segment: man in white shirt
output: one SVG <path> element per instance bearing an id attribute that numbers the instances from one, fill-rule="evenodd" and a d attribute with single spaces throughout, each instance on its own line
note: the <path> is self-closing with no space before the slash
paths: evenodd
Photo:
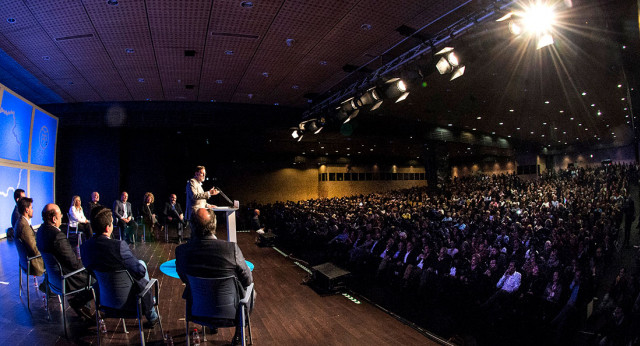
<path id="1" fill-rule="evenodd" d="M 498 291 L 491 296 L 482 306 L 481 308 L 495 310 L 500 309 L 500 307 L 512 301 L 521 284 L 521 274 L 516 271 L 515 262 L 511 261 L 507 269 L 496 285 Z"/>
<path id="2" fill-rule="evenodd" d="M 197 166 L 193 178 L 188 181 L 186 188 L 186 193 L 187 197 L 186 202 L 186 219 L 189 220 L 192 212 L 194 212 L 201 208 L 215 208 L 215 205 L 211 205 L 206 202 L 210 197 L 219 193 L 219 191 L 213 187 L 208 191 L 205 192 L 202 187 L 202 183 L 204 182 L 206 175 L 206 170 L 204 166 Z"/>

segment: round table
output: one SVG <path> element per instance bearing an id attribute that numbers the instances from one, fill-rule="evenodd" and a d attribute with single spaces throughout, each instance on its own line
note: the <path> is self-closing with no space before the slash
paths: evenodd
<path id="1" fill-rule="evenodd" d="M 176 268 L 175 259 L 173 259 L 168 261 L 161 264 L 160 267 L 160 271 L 164 273 L 164 274 L 174 278 L 179 278 L 179 276 L 177 273 Z M 254 268 L 254 264 L 250 262 L 245 260 L 246 264 L 252 272 Z"/>

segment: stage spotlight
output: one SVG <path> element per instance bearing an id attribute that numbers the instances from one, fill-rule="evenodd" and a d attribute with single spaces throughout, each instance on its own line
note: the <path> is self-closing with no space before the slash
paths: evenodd
<path id="1" fill-rule="evenodd" d="M 375 87 L 373 87 L 369 89 L 360 97 L 359 97 L 357 102 L 360 106 L 361 107 L 365 105 L 373 104 L 374 105 L 370 108 L 370 112 L 379 108 L 383 101 Z"/>
<path id="2" fill-rule="evenodd" d="M 382 93 L 386 98 L 395 99 L 395 103 L 401 102 L 408 97 L 409 93 L 407 90 L 407 86 L 403 80 L 399 78 L 393 78 L 384 83 L 382 87 Z M 380 106 L 378 105 L 376 109 Z"/>
<path id="3" fill-rule="evenodd" d="M 344 101 L 343 101 L 340 107 L 343 110 L 348 113 L 349 112 L 356 110 L 359 108 L 358 103 L 357 105 L 354 97 L 352 97 L 348 99 Z"/>
<path id="4" fill-rule="evenodd" d="M 537 40 L 536 48 L 540 49 L 555 43 L 552 34 L 555 23 L 555 15 L 553 7 L 540 2 L 536 2 L 530 6 L 523 6 L 523 10 L 512 12 L 500 18 L 496 21 L 502 21 L 510 18 L 508 27 L 510 32 L 515 36 L 526 34 Z M 571 3 L 566 6 L 571 8 Z"/>
<path id="5" fill-rule="evenodd" d="M 530 7 L 526 8 L 522 15 L 522 23 L 525 30 L 531 33 L 542 34 L 550 32 L 555 24 L 555 15 L 552 7 L 540 3 L 536 3 Z"/>
<path id="6" fill-rule="evenodd" d="M 446 47 L 434 55 L 443 55 L 440 59 L 436 64 L 436 68 L 440 74 L 452 73 L 452 78 L 451 76 L 450 81 L 459 77 L 463 75 L 465 71 L 465 66 L 460 64 L 457 56 L 456 56 L 452 47 Z"/>
<path id="7" fill-rule="evenodd" d="M 312 119 L 305 123 L 304 126 L 305 131 L 308 131 L 314 134 L 317 134 L 322 130 L 322 126 L 318 126 L 319 121 L 315 120 L 317 119 Z"/>

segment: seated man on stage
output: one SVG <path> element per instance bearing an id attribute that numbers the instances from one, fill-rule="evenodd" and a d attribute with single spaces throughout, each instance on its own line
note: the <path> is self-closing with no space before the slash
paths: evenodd
<path id="1" fill-rule="evenodd" d="M 137 289 L 142 292 L 149 281 L 149 274 L 145 263 L 135 257 L 127 244 L 120 240 L 110 238 L 113 230 L 113 220 L 112 213 L 108 208 L 100 207 L 96 207 L 91 216 L 91 224 L 95 235 L 80 246 L 82 261 L 86 269 L 90 272 L 94 270 L 102 272 L 112 272 L 120 270 L 127 270 L 136 283 Z M 152 328 L 158 323 L 159 319 L 157 311 L 153 307 L 153 291 L 149 290 L 148 294 L 143 297 L 143 307 L 145 316 L 147 319 L 146 328 Z"/>
<path id="2" fill-rule="evenodd" d="M 119 231 L 125 235 L 127 242 L 133 242 L 132 234 L 136 234 L 138 226 L 133 217 L 131 205 L 128 201 L 128 193 L 124 190 L 121 195 L 121 199 L 114 201 L 113 207 L 113 211 Z"/>
<path id="3" fill-rule="evenodd" d="M 165 227 L 172 226 L 176 228 L 178 235 L 179 239 L 182 240 L 183 230 L 186 225 L 186 220 L 185 220 L 183 212 L 179 203 L 177 203 L 177 197 L 175 194 L 171 194 L 170 197 L 169 202 L 165 203 L 165 206 L 163 212 L 165 216 Z"/>
<path id="4" fill-rule="evenodd" d="M 20 199 L 26 196 L 25 191 L 22 189 L 16 189 L 13 194 L 16 204 L 12 213 L 11 220 L 11 227 L 15 227 L 16 222 L 21 218 L 21 214 L 18 209 L 18 203 Z M 9 240 L 13 239 L 14 237 L 15 228 L 12 228 L 8 230 L 7 236 Z"/>
<path id="5" fill-rule="evenodd" d="M 43 224 L 36 234 L 36 242 L 38 250 L 42 253 L 48 253 L 54 256 L 61 265 L 63 274 L 67 274 L 77 270 L 83 268 L 83 265 L 72 248 L 64 232 L 59 229 L 61 224 L 62 216 L 60 208 L 55 204 L 47 204 L 42 211 Z M 90 290 L 85 290 L 76 294 L 68 300 L 70 307 L 75 311 L 78 316 L 87 320 L 92 321 L 93 317 L 88 303 L 94 298 Z M 71 291 L 80 289 L 86 286 L 88 281 L 88 275 L 86 270 L 67 278 L 67 291 Z"/>
<path id="6" fill-rule="evenodd" d="M 213 211 L 202 208 L 192 213 L 191 223 L 193 233 L 190 241 L 176 248 L 176 270 L 182 281 L 188 285 L 187 275 L 202 277 L 214 278 L 235 275 L 244 289 L 253 282 L 252 274 L 246 263 L 241 250 L 236 243 L 219 240 L 214 237 L 216 226 L 216 218 Z M 232 344 L 237 345 L 240 341 L 240 328 L 236 328 L 235 334 Z M 183 294 L 183 298 L 188 300 L 189 287 L 187 286 Z M 252 301 L 250 309 L 254 306 Z"/>
<path id="7" fill-rule="evenodd" d="M 91 195 L 91 200 L 88 205 L 88 209 L 87 209 L 89 212 L 88 216 L 90 217 L 92 212 L 94 208 L 99 207 L 103 207 L 99 202 L 100 196 L 98 192 L 97 191 L 93 191 Z"/>
<path id="8" fill-rule="evenodd" d="M 31 220 L 33 216 L 33 199 L 24 197 L 18 201 L 18 210 L 21 216 L 20 217 L 13 226 L 15 233 L 15 240 L 21 239 L 26 250 L 27 256 L 31 257 L 40 255 L 36 245 L 36 235 L 31 225 Z M 40 276 L 44 274 L 44 266 L 43 259 L 40 257 L 31 261 L 31 275 Z M 41 285 L 43 289 L 45 287 Z"/>

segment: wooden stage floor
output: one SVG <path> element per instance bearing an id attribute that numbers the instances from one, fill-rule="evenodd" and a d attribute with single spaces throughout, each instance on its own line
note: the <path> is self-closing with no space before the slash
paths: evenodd
<path id="1" fill-rule="evenodd" d="M 251 316 L 254 345 L 428 345 L 437 343 L 367 302 L 357 304 L 342 295 L 320 296 L 303 282 L 307 275 L 304 270 L 272 248 L 260 248 L 253 243 L 255 235 L 251 233 L 238 233 L 238 241 L 245 257 L 255 265 L 253 273 L 257 295 L 255 308 Z M 17 253 L 14 242 L 3 239 L 0 243 L 0 345 L 74 345 L 97 344 L 95 324 L 82 324 L 71 309 L 67 311 L 69 326 L 69 339 L 64 337 L 59 305 L 56 299 L 51 299 L 52 321 L 47 321 L 41 293 L 36 299 L 31 285 L 31 314 L 27 308 L 26 291 L 20 299 L 18 292 L 18 276 Z M 160 311 L 165 332 L 172 336 L 175 344 L 186 344 L 184 328 L 184 302 L 181 297 L 184 286 L 180 280 L 165 275 L 158 269 L 161 263 L 174 258 L 175 243 L 150 242 L 145 244 L 138 244 L 133 251 L 137 257 L 147 262 L 151 277 L 158 279 L 160 284 Z M 102 339 L 103 343 L 116 345 L 140 343 L 136 320 L 126 320 L 129 334 L 125 334 L 117 319 L 107 320 L 108 333 Z M 234 332 L 233 328 L 221 329 L 217 335 L 209 335 L 205 345 L 229 345 Z M 145 330 L 145 336 L 149 345 L 164 345 L 160 329 L 158 325 L 154 330 Z"/>

